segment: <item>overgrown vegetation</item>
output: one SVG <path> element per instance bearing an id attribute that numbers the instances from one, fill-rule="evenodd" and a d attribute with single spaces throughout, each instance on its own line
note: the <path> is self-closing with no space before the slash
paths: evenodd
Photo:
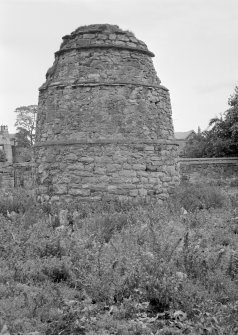
<path id="1" fill-rule="evenodd" d="M 4 151 L 0 149 L 0 162 L 6 162 L 7 160 L 5 151 Z"/>
<path id="2" fill-rule="evenodd" d="M 182 334 L 236 334 L 238 330 L 238 221 L 237 198 L 230 199 L 228 195 L 216 188 L 186 185 L 179 188 L 174 196 L 163 208 L 157 203 L 135 205 L 115 202 L 95 204 L 72 203 L 68 209 L 68 226 L 61 227 L 57 207 L 39 206 L 24 192 L 20 191 L 0 197 L 0 307 L 1 323 L 7 325 L 11 334 L 26 334 L 35 330 L 47 335 L 70 334 L 135 334 L 139 335 Z"/>

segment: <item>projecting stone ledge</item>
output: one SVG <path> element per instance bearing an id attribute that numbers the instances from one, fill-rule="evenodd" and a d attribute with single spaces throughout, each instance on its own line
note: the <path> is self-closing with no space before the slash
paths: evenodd
<path id="1" fill-rule="evenodd" d="M 125 139 L 96 139 L 92 140 L 90 139 L 78 139 L 66 140 L 62 140 L 58 139 L 60 140 L 52 141 L 36 142 L 34 146 L 34 147 L 49 146 L 75 145 L 86 144 L 95 144 L 99 145 L 114 144 L 136 145 L 140 144 L 153 145 L 166 145 L 179 146 L 179 144 L 174 140 L 158 140 L 154 141 L 150 140 L 145 140 Z"/>
<path id="2" fill-rule="evenodd" d="M 45 90 L 49 87 L 55 87 L 63 89 L 63 88 L 68 87 L 76 88 L 77 87 L 84 87 L 89 86 L 87 87 L 104 86 L 131 86 L 146 87 L 156 89 L 162 89 L 166 91 L 169 91 L 165 86 L 161 85 L 156 85 L 144 84 L 137 82 L 102 82 L 92 81 L 94 82 L 86 81 L 73 81 L 73 83 L 71 82 L 54 82 L 49 84 L 45 83 L 39 88 L 39 91 Z"/>
<path id="3" fill-rule="evenodd" d="M 155 56 L 151 51 L 144 49 L 136 47 L 133 47 L 128 44 L 128 43 L 125 45 L 106 44 L 86 44 L 79 46 L 75 47 L 67 48 L 62 49 L 56 52 L 55 51 L 55 56 L 57 56 L 65 53 L 71 51 L 75 50 L 94 49 L 115 49 L 122 50 L 135 51 L 137 52 L 146 54 L 150 56 L 151 57 L 155 57 Z"/>

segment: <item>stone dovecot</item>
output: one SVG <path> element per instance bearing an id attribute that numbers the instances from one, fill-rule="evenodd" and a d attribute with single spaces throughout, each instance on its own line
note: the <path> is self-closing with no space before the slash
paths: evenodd
<path id="1" fill-rule="evenodd" d="M 75 198 L 82 200 L 96 200 L 107 199 L 133 200 L 157 198 L 162 200 L 166 199 L 179 180 L 177 164 L 177 145 L 174 140 L 169 90 L 162 86 L 152 63 L 153 53 L 149 51 L 145 43 L 137 39 L 132 32 L 121 30 L 118 26 L 106 24 L 96 24 L 80 27 L 69 35 L 64 36 L 60 49 L 55 54 L 55 62 L 46 75 L 46 81 L 40 89 L 35 147 L 37 195 L 40 199 L 60 202 L 69 201 Z"/>

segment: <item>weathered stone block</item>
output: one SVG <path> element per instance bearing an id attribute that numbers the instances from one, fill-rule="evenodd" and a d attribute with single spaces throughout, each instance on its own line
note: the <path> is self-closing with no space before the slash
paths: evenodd
<path id="1" fill-rule="evenodd" d="M 108 185 L 108 187 L 107 187 L 109 192 L 115 192 L 116 191 L 118 187 L 114 185 Z"/>
<path id="2" fill-rule="evenodd" d="M 171 177 L 164 177 L 166 176 L 160 178 L 162 182 L 167 182 L 171 181 Z"/>
<path id="3" fill-rule="evenodd" d="M 108 38 L 107 35 L 103 34 L 98 34 L 98 38 L 104 40 L 106 40 Z"/>
<path id="4" fill-rule="evenodd" d="M 121 166 L 120 164 L 108 164 L 106 168 L 107 172 L 112 172 L 119 171 L 119 170 Z"/>
<path id="5" fill-rule="evenodd" d="M 58 185 L 54 185 L 53 188 L 54 193 L 58 195 L 61 194 L 67 194 L 68 190 L 67 185 L 63 184 L 56 184 Z"/>
<path id="6" fill-rule="evenodd" d="M 154 146 L 145 146 L 144 149 L 146 151 L 154 151 Z"/>
<path id="7" fill-rule="evenodd" d="M 76 154 L 72 153 L 69 154 L 65 156 L 66 161 L 70 161 L 68 162 L 73 161 L 77 161 L 78 158 Z"/>
<path id="8" fill-rule="evenodd" d="M 99 192 L 105 191 L 106 193 L 107 189 L 107 186 L 104 184 L 94 184 L 94 185 L 90 187 L 91 192 L 96 192 L 101 191 Z"/>
<path id="9" fill-rule="evenodd" d="M 80 170 L 84 170 L 84 164 L 82 163 L 76 163 L 72 164 L 72 163 L 66 168 L 71 171 L 73 170 L 77 171 Z"/>
<path id="10" fill-rule="evenodd" d="M 140 189 L 138 190 L 140 195 L 143 197 L 147 195 L 147 190 L 145 189 Z"/>
<path id="11" fill-rule="evenodd" d="M 131 167 L 135 170 L 143 170 L 141 171 L 146 170 L 146 164 L 135 164 Z"/>
<path id="12" fill-rule="evenodd" d="M 147 172 L 143 171 L 137 171 L 136 174 L 137 172 L 137 176 L 149 177 L 148 176 L 148 172 L 146 171 Z"/>
<path id="13" fill-rule="evenodd" d="M 90 195 L 90 190 L 86 189 L 72 188 L 70 190 L 69 188 L 69 193 L 70 195 L 79 196 L 84 196 L 86 197 Z"/>
<path id="14" fill-rule="evenodd" d="M 114 34 L 109 34 L 109 39 L 111 40 L 115 40 L 116 39 L 116 35 Z"/>
<path id="15" fill-rule="evenodd" d="M 85 39 L 89 39 L 89 40 L 95 37 L 95 36 L 96 35 L 92 34 L 86 33 L 88 34 L 83 34 L 83 38 Z"/>
<path id="16" fill-rule="evenodd" d="M 86 163 L 90 163 L 94 162 L 94 158 L 92 157 L 80 157 L 80 162 Z"/>
<path id="17" fill-rule="evenodd" d="M 94 169 L 94 173 L 100 175 L 104 175 L 106 173 L 106 169 L 102 167 L 95 167 Z"/>
<path id="18" fill-rule="evenodd" d="M 128 177 L 136 177 L 136 172 L 132 170 L 126 170 L 122 171 L 119 171 L 119 175 L 121 176 Z"/>
<path id="19" fill-rule="evenodd" d="M 129 195 L 133 197 L 134 197 L 138 196 L 139 192 L 137 189 L 132 189 L 134 190 L 130 190 Z"/>

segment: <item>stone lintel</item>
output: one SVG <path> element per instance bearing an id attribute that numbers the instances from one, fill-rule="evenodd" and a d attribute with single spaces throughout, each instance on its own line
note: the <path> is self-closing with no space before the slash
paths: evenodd
<path id="1" fill-rule="evenodd" d="M 39 142 L 35 143 L 34 147 L 52 146 L 73 145 L 108 145 L 113 144 L 132 145 L 144 144 L 149 145 L 166 145 L 179 146 L 176 141 L 172 140 L 146 140 L 124 139 L 97 139 L 93 140 L 87 139 L 76 139 L 72 140 L 59 140 L 51 141 Z"/>
<path id="2" fill-rule="evenodd" d="M 135 51 L 141 53 L 146 54 L 151 57 L 152 57 L 156 56 L 151 51 L 144 49 L 135 47 L 125 46 L 110 44 L 91 44 L 87 45 L 84 45 L 76 47 L 61 49 L 56 52 L 55 51 L 55 56 L 57 56 L 69 51 L 77 50 L 90 49 L 118 49 L 122 50 Z"/>

